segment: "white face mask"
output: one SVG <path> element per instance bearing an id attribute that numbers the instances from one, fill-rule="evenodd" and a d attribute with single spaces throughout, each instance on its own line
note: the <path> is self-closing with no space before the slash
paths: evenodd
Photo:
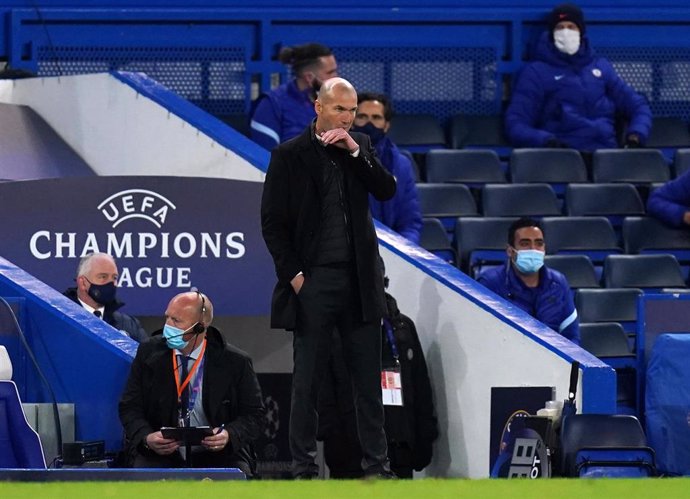
<path id="1" fill-rule="evenodd" d="M 569 55 L 573 55 L 579 50 L 580 44 L 580 35 L 579 31 L 570 29 L 560 29 L 553 32 L 555 46 L 560 51 Z"/>

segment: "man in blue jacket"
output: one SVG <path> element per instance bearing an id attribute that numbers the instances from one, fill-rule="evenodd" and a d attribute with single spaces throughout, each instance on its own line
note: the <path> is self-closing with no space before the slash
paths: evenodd
<path id="1" fill-rule="evenodd" d="M 369 93 L 360 93 L 358 97 L 358 108 L 352 130 L 369 135 L 378 157 L 383 165 L 397 180 L 397 190 L 393 198 L 387 201 L 378 201 L 370 194 L 370 209 L 373 217 L 414 243 L 419 244 L 422 225 L 422 218 L 413 168 L 410 159 L 401 153 L 397 147 L 386 134 L 390 127 L 393 114 L 393 107 L 388 97 L 383 94 Z"/>
<path id="2" fill-rule="evenodd" d="M 269 151 L 277 145 L 301 134 L 316 116 L 314 105 L 318 91 L 324 81 L 337 75 L 337 65 L 335 57 L 327 46 L 316 43 L 309 43 L 292 47 L 284 47 L 279 54 L 279 61 L 291 67 L 294 79 L 281 85 L 272 91 L 261 95 L 257 101 L 250 122 L 250 138 Z"/>
<path id="3" fill-rule="evenodd" d="M 589 152 L 602 148 L 614 148 L 618 146 L 616 126 L 616 117 L 621 115 L 626 119 L 625 144 L 629 148 L 644 145 L 651 128 L 651 112 L 645 98 L 638 94 L 619 77 L 608 59 L 596 56 L 587 38 L 583 14 L 579 7 L 571 4 L 563 4 L 554 8 L 548 17 L 548 30 L 542 34 L 535 51 L 534 60 L 523 69 L 514 88 L 511 102 L 505 116 L 506 133 L 514 147 L 567 147 Z"/>
<path id="4" fill-rule="evenodd" d="M 520 308 L 576 344 L 580 344 L 579 322 L 572 295 L 566 278 L 559 272 L 544 266 L 545 246 L 544 236 L 540 223 L 533 219 L 521 218 L 512 224 L 508 232 L 507 260 L 506 265 L 488 269 L 480 274 L 476 280 L 492 291 Z"/>
<path id="5" fill-rule="evenodd" d="M 683 174 L 677 178 L 652 191 L 647 202 L 647 213 L 651 216 L 655 217 L 670 226 L 680 228 L 690 226 L 690 171 Z"/>

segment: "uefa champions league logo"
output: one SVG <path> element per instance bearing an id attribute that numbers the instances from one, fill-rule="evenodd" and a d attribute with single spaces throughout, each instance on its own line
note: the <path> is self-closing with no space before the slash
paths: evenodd
<path id="1" fill-rule="evenodd" d="M 212 220 L 206 225 L 200 224 L 196 206 L 177 205 L 167 197 L 152 190 L 137 187 L 127 188 L 120 184 L 112 194 L 101 194 L 93 199 L 91 206 L 97 208 L 90 215 L 82 214 L 81 230 L 66 230 L 61 227 L 40 228 L 31 235 L 28 242 L 30 253 L 36 260 L 64 259 L 75 259 L 92 252 L 102 252 L 110 254 L 117 260 L 121 260 L 119 286 L 125 288 L 187 289 L 192 286 L 192 266 L 201 262 L 236 260 L 243 258 L 246 252 L 244 232 L 240 230 L 228 231 L 224 224 L 220 224 L 223 230 L 213 230 Z M 127 225 L 128 221 L 139 222 L 130 229 Z M 182 188 L 179 195 L 186 196 L 187 192 Z M 109 227 L 105 230 L 101 227 L 104 221 Z M 175 215 L 173 221 L 168 218 L 174 211 Z"/>
<path id="2" fill-rule="evenodd" d="M 110 196 L 99 204 L 97 208 L 112 225 L 114 229 L 121 223 L 127 220 L 135 218 L 139 218 L 147 220 L 160 229 L 165 222 L 168 214 L 170 210 L 175 210 L 177 206 L 165 197 L 153 191 L 142 189 L 128 189 L 116 193 Z"/>

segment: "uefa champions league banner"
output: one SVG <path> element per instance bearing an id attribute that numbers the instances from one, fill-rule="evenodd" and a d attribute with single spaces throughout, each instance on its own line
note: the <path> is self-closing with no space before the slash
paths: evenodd
<path id="1" fill-rule="evenodd" d="M 261 237 L 260 214 L 261 183 L 222 179 L 179 177 L 137 177 L 96 177 L 48 179 L 0 183 L 0 207 L 4 237 L 0 238 L 0 255 L 60 292 L 75 285 L 76 268 L 81 255 L 97 251 L 109 253 L 116 258 L 120 275 L 118 298 L 126 303 L 125 312 L 134 315 L 162 315 L 171 296 L 195 287 L 212 297 L 216 315 L 268 315 L 270 308 L 270 298 L 275 279 L 273 263 Z"/>

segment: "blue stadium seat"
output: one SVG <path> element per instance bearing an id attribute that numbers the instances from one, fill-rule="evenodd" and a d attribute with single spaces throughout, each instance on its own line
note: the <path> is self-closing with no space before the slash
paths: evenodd
<path id="1" fill-rule="evenodd" d="M 587 170 L 581 155 L 577 150 L 569 149 L 524 148 L 526 149 L 513 149 L 509 165 L 512 182 L 517 183 L 547 183 L 551 185 L 557 195 L 562 196 L 568 183 L 584 183 L 588 182 Z"/>
<path id="2" fill-rule="evenodd" d="M 546 250 L 548 254 L 586 254 L 596 266 L 601 266 L 604 260 L 608 255 L 620 253 L 621 251 L 614 229 L 608 219 L 604 217 L 545 217 L 542 221 L 542 225 L 546 242 Z"/>
<path id="3" fill-rule="evenodd" d="M 445 137 L 443 129 L 437 118 L 431 114 L 397 114 L 392 118 L 388 136 L 398 147 L 414 152 L 424 152 L 434 148 L 445 148 Z"/>
<path id="4" fill-rule="evenodd" d="M 454 229 L 457 217 L 470 216 L 478 216 L 479 214 L 474 197 L 467 186 L 460 184 L 453 184 L 421 183 L 417 184 L 420 208 L 423 217 L 431 217 L 438 218 L 443 224 L 447 232 L 451 234 Z"/>
<path id="5" fill-rule="evenodd" d="M 581 323 L 610 322 L 618 322 L 629 336 L 629 345 L 632 349 L 634 336 L 637 330 L 637 304 L 638 298 L 643 292 L 638 288 L 602 288 L 600 289 L 578 289 L 575 293 L 575 304 Z"/>
<path id="6" fill-rule="evenodd" d="M 653 217 L 628 217 L 623 221 L 622 232 L 625 253 L 632 254 L 652 254 L 665 253 L 674 255 L 681 266 L 686 282 L 690 273 L 690 233 L 687 229 L 669 227 Z"/>
<path id="7" fill-rule="evenodd" d="M 656 254 L 652 255 L 609 255 L 604 262 L 604 285 L 608 288 L 639 288 L 646 292 L 659 292 L 665 288 L 686 288 L 686 284 L 679 264 L 675 257 L 669 254 Z"/>
<path id="8" fill-rule="evenodd" d="M 570 477 L 587 476 L 588 472 L 596 471 L 592 476 L 630 477 L 653 476 L 657 473 L 654 452 L 648 445 L 642 426 L 636 417 L 630 415 L 614 414 L 574 414 L 563 418 L 561 429 L 561 471 L 564 476 Z"/>
<path id="9" fill-rule="evenodd" d="M 484 216 L 497 217 L 518 217 L 522 216 L 539 217 L 561 215 L 561 210 L 557 196 L 549 184 L 544 183 L 536 184 L 486 184 L 482 190 L 482 204 Z"/>
<path id="10" fill-rule="evenodd" d="M 12 366 L 5 347 L 0 344 L 0 468 L 13 468 L 46 469 L 46 463 L 39 435 L 27 422 L 22 406 L 17 388 L 14 382 L 10 380 L 12 373 Z"/>
<path id="11" fill-rule="evenodd" d="M 585 349 L 616 370 L 617 382 L 617 413 L 637 414 L 637 357 L 631 350 L 628 337 L 622 326 L 616 322 L 602 322 L 598 323 L 580 323 L 581 346 Z"/>
<path id="12" fill-rule="evenodd" d="M 683 148 L 681 149 L 677 149 L 674 156 L 673 166 L 674 166 L 675 177 L 678 177 L 690 169 L 690 148 Z"/>
<path id="13" fill-rule="evenodd" d="M 635 368 L 637 362 L 635 354 L 631 351 L 627 336 L 621 324 L 614 322 L 600 322 L 596 323 L 580 323 L 581 343 L 581 347 L 615 368 Z"/>
<path id="14" fill-rule="evenodd" d="M 566 278 L 571 289 L 574 290 L 580 288 L 596 288 L 600 287 L 599 279 L 594 266 L 589 258 L 585 255 L 571 254 L 573 255 L 547 255 L 545 258 L 545 265 L 562 273 Z"/>
<path id="15" fill-rule="evenodd" d="M 637 216 L 645 214 L 645 207 L 638 191 L 632 184 L 624 183 L 604 183 L 600 184 L 574 184 L 567 187 L 565 198 L 566 213 L 570 216 L 603 216 L 607 217 L 615 229 L 620 229 L 624 218 L 628 216 Z"/>
<path id="16" fill-rule="evenodd" d="M 667 182 L 670 178 L 670 169 L 661 152 L 654 149 L 607 149 L 595 151 L 593 155 L 593 181 L 597 183 L 622 182 L 637 184 L 650 184 L 656 182 Z"/>
<path id="17" fill-rule="evenodd" d="M 638 419 L 630 415 L 576 414 L 563 417 L 561 432 L 561 457 L 560 464 L 562 475 L 569 477 L 577 477 L 582 475 L 585 467 L 590 469 L 593 463 L 580 459 L 590 450 L 590 456 L 607 456 L 599 460 L 599 476 L 652 476 L 656 474 L 654 452 L 647 445 L 647 440 Z M 627 469 L 628 473 L 624 473 L 621 469 Z"/>
<path id="18" fill-rule="evenodd" d="M 497 153 L 490 150 L 458 150 L 452 149 L 444 150 L 439 149 L 429 151 L 426 156 L 426 165 L 427 181 L 431 183 L 441 183 L 445 182 L 462 183 L 472 187 L 482 186 L 487 183 L 506 183 L 506 176 Z"/>
<path id="19" fill-rule="evenodd" d="M 685 250 L 690 250 L 690 233 L 686 229 L 670 227 L 653 217 L 626 217 L 623 224 L 624 246 L 625 252 L 631 254 L 650 252 L 658 253 L 662 252 L 671 253 L 675 250 L 682 250 L 678 253 L 682 255 Z"/>
<path id="20" fill-rule="evenodd" d="M 457 258 L 455 249 L 452 246 L 446 230 L 441 221 L 436 218 L 423 218 L 423 223 L 420 238 L 420 246 L 447 262 L 455 266 L 457 265 Z"/>
<path id="21" fill-rule="evenodd" d="M 484 268 L 503 264 L 507 258 L 506 249 L 508 242 L 508 230 L 510 226 L 518 218 L 512 217 L 477 217 L 473 218 L 457 218 L 455 233 L 455 244 L 459 257 L 460 263 L 459 267 L 474 279 Z"/>

